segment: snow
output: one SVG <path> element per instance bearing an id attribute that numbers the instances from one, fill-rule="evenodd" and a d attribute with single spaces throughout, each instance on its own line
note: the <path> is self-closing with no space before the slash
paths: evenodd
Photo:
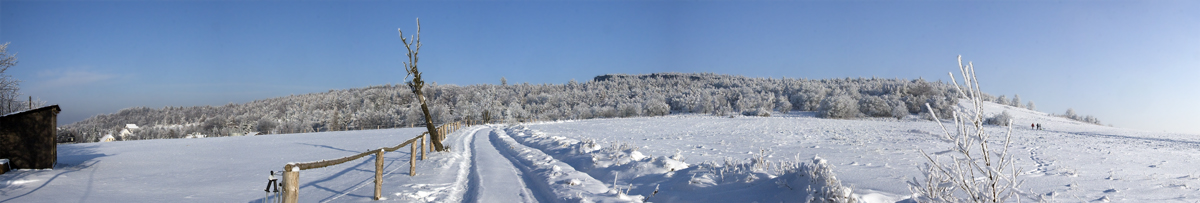
<path id="1" fill-rule="evenodd" d="M 448 136 L 449 152 L 428 153 L 428 160 L 418 160 L 416 176 L 408 174 L 409 149 L 385 153 L 384 202 L 645 202 L 802 202 L 819 194 L 848 194 L 865 202 L 903 202 L 912 198 L 906 182 L 923 176 L 917 167 L 926 163 L 918 150 L 944 155 L 952 144 L 945 141 L 936 123 L 915 118 L 842 120 L 814 118 L 812 112 L 797 112 L 769 117 L 722 117 L 695 115 L 586 120 L 478 126 L 463 129 Z M 282 170 L 285 164 L 338 158 L 399 143 L 423 132 L 424 128 L 395 129 L 168 140 L 150 140 L 58 145 L 59 164 L 52 170 L 17 170 L 0 175 L 0 202 L 261 202 L 268 172 Z M 1020 201 L 1194 202 L 1200 199 L 1200 175 L 1193 160 L 1200 160 L 1200 136 L 1135 130 L 1093 125 L 1020 108 L 984 103 L 988 117 L 1006 110 L 1013 118 L 1013 147 L 1017 166 L 1024 171 Z M 374 170 L 373 155 L 336 166 L 300 171 L 300 202 L 372 202 Z M 1006 128 L 989 125 L 988 131 L 998 135 Z M 1045 131 L 1026 128 L 1031 123 L 1041 123 Z"/>
<path id="2" fill-rule="evenodd" d="M 58 163 L 53 170 L 15 170 L 0 176 L 0 195 L 0 202 L 236 202 L 261 201 L 269 172 L 282 170 L 286 162 L 301 162 L 342 157 L 401 142 L 423 132 L 423 128 L 402 129 L 233 137 L 198 139 L 168 139 L 58 145 Z M 300 172 L 300 198 L 310 201 L 338 200 L 334 197 L 343 193 L 356 197 L 370 197 L 374 191 L 370 187 L 356 191 L 348 191 L 352 186 L 373 181 L 374 158 L 364 158 L 336 166 Z M 396 171 L 387 177 L 398 180 L 384 183 L 397 187 L 408 181 L 408 149 L 385 153 L 387 169 Z M 418 161 L 419 170 L 429 171 L 436 165 L 427 161 Z M 416 176 L 417 180 L 436 182 L 432 177 Z"/>
<path id="3" fill-rule="evenodd" d="M 594 139 L 600 145 L 626 144 L 639 147 L 638 151 L 650 155 L 681 154 L 688 163 L 721 162 L 726 159 L 743 160 L 752 158 L 763 151 L 770 161 L 786 161 L 819 155 L 836 165 L 836 176 L 863 198 L 870 197 L 882 201 L 904 199 L 910 194 L 905 181 L 922 176 L 917 166 L 925 163 L 918 149 L 933 153 L 944 153 L 952 145 L 941 140 L 942 129 L 934 122 L 909 118 L 904 120 L 885 119 L 841 120 L 815 118 L 804 113 L 794 113 L 775 117 L 736 117 L 732 118 L 692 115 L 644 118 L 605 119 L 528 124 L 528 128 L 545 136 L 558 136 L 574 139 Z M 984 110 L 991 116 L 1007 110 L 1014 118 L 1014 143 L 1011 153 L 1016 153 L 1018 166 L 1026 171 L 1022 197 L 1026 201 L 1042 198 L 1064 201 L 1089 201 L 1104 198 L 1114 201 L 1161 201 L 1165 199 L 1183 201 L 1200 199 L 1200 177 L 1191 162 L 1200 156 L 1200 137 L 1195 135 L 1140 131 L 1088 124 L 1039 112 L 985 102 Z M 1045 130 L 1040 131 L 1020 127 L 1040 122 Z M 990 126 L 989 131 L 999 135 L 1003 127 Z M 633 184 L 637 188 L 654 188 L 654 184 Z M 1114 187 L 1118 192 L 1103 192 Z"/>

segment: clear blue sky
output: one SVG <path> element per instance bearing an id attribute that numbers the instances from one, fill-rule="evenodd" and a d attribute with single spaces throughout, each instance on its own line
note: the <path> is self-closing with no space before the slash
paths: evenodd
<path id="1" fill-rule="evenodd" d="M 503 75 L 511 83 L 564 83 L 572 79 L 584 81 L 606 73 L 707 72 L 755 77 L 824 78 L 865 77 L 948 79 L 947 72 L 957 72 L 956 55 L 976 63 L 985 92 L 1008 95 L 1020 94 L 1023 100 L 1033 100 L 1042 112 L 1062 113 L 1069 107 L 1120 127 L 1200 134 L 1200 89 L 1200 3 L 1193 1 L 1005 1 L 795 2 L 755 1 L 597 1 L 575 2 L 539 1 L 456 1 L 452 2 L 310 1 L 0 1 L 0 42 L 11 42 L 9 51 L 18 53 L 20 64 L 8 71 L 22 82 L 23 93 L 63 106 L 60 123 L 68 123 L 134 106 L 164 107 L 241 103 L 257 99 L 402 82 L 403 49 L 396 28 L 415 33 L 414 19 L 421 18 L 424 48 L 420 65 L 428 80 L 444 84 L 497 84 Z"/>

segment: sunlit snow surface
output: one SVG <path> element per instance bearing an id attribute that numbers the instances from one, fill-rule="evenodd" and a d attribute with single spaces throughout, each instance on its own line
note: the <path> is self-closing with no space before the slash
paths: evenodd
<path id="1" fill-rule="evenodd" d="M 280 171 L 286 163 L 338 158 L 385 146 L 384 142 L 395 145 L 424 131 L 422 127 L 405 129 L 235 137 L 130 141 L 58 145 L 58 164 L 54 170 L 19 170 L 0 175 L 0 202 L 241 202 L 262 201 L 270 170 Z M 348 190 L 362 184 L 370 185 L 373 179 L 374 161 L 372 156 L 333 167 L 302 171 L 300 178 L 303 192 L 300 197 L 313 201 L 370 197 L 372 188 L 368 186 L 355 193 L 346 194 Z M 404 168 L 395 171 L 388 177 L 408 180 L 407 168 L 408 152 L 406 148 L 385 154 L 389 169 Z"/>
<path id="2" fill-rule="evenodd" d="M 836 120 L 815 118 L 803 112 L 771 117 L 724 117 L 697 115 L 534 123 L 521 127 L 503 126 L 477 127 L 452 134 L 447 141 L 453 152 L 432 154 L 429 161 L 418 161 L 418 176 L 408 176 L 408 148 L 386 154 L 384 202 L 459 202 L 471 189 L 468 183 L 472 152 L 470 144 L 484 140 L 506 140 L 507 135 L 530 148 L 515 145 L 511 140 L 494 146 L 510 160 L 525 161 L 526 173 L 546 176 L 532 179 L 565 186 L 550 186 L 549 192 L 564 200 L 583 197 L 599 200 L 614 195 L 612 191 L 562 196 L 562 192 L 575 190 L 570 185 L 597 186 L 589 181 L 599 181 L 607 188 L 632 186 L 631 197 L 649 197 L 655 183 L 664 182 L 656 174 L 665 168 L 694 167 L 705 162 L 748 159 L 765 152 L 771 161 L 809 162 L 816 154 L 833 164 L 837 177 L 857 195 L 877 202 L 900 201 L 910 196 L 905 181 L 920 176 L 917 166 L 925 163 L 918 149 L 934 154 L 947 150 L 950 145 L 940 139 L 942 129 L 934 122 L 910 118 L 901 120 L 889 119 Z M 0 202 L 261 202 L 269 170 L 280 170 L 285 163 L 332 159 L 399 143 L 423 131 L 423 127 L 403 129 L 192 139 L 132 141 L 58 145 L 59 164 L 54 170 L 19 170 L 0 175 Z M 1012 152 L 1024 174 L 1023 202 L 1043 198 L 1066 202 L 1106 200 L 1116 202 L 1200 202 L 1200 145 L 1200 135 L 1140 131 L 1085 124 L 1040 113 L 988 103 L 984 106 L 990 115 L 1007 109 L 1014 119 Z M 537 144 L 530 134 L 557 140 L 595 140 L 602 148 L 626 144 L 637 147 L 636 155 L 628 151 L 633 160 L 646 160 L 646 166 L 660 165 L 664 167 L 633 174 L 591 174 L 599 177 L 583 178 L 564 165 L 575 160 L 549 160 L 528 150 L 539 150 L 552 157 L 564 156 L 563 151 L 555 151 L 553 142 Z M 301 172 L 301 202 L 372 202 L 373 156 L 340 165 Z M 776 185 L 735 186 L 765 190 L 724 194 L 726 199 L 739 199 L 737 195 L 769 195 L 766 191 L 779 191 Z M 677 189 L 675 194 L 661 194 L 650 198 L 701 196 Z M 1004 128 L 992 126 L 988 130 L 996 137 L 1003 137 Z M 677 153 L 686 165 L 662 160 Z M 1030 130 L 1029 123 L 1041 123 L 1046 130 Z M 486 139 L 475 139 L 471 136 L 492 136 Z"/>
<path id="3" fill-rule="evenodd" d="M 577 139 L 593 139 L 606 146 L 616 143 L 629 143 L 640 147 L 639 151 L 652 156 L 672 155 L 679 149 L 687 163 L 720 162 L 727 158 L 748 159 L 765 149 L 772 161 L 799 160 L 804 161 L 817 154 L 835 164 L 837 177 L 854 188 L 857 194 L 879 193 L 895 198 L 910 196 L 905 180 L 922 177 L 917 166 L 926 163 L 918 149 L 931 153 L 946 151 L 952 145 L 938 138 L 943 132 L 937 123 L 911 118 L 902 120 L 888 119 L 838 120 L 814 118 L 802 112 L 772 117 L 675 116 L 646 118 L 606 119 L 530 124 L 529 128 L 553 136 L 560 136 Z M 1014 116 L 1012 153 L 1025 173 L 1020 178 L 1024 180 L 1023 199 L 1027 201 L 1042 198 L 1070 202 L 1101 200 L 1105 199 L 1117 202 L 1200 202 L 1200 148 L 1200 135 L 1140 131 L 1087 124 L 1023 109 L 987 103 L 983 106 L 988 114 L 996 114 L 1006 110 Z M 995 138 L 1003 138 L 1005 128 L 990 126 L 989 131 Z M 1031 123 L 1041 123 L 1044 129 L 1040 131 L 1029 129 Z M 955 127 L 945 122 L 952 132 Z"/>

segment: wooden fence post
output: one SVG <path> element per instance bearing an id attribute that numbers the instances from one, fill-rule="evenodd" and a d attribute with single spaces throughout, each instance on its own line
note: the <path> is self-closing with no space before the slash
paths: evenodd
<path id="1" fill-rule="evenodd" d="M 382 177 L 382 173 L 384 166 L 384 149 L 380 148 L 376 153 L 375 168 L 375 181 L 374 200 L 381 200 Z"/>
<path id="2" fill-rule="evenodd" d="M 416 156 L 417 146 L 412 144 L 410 144 L 410 176 L 415 176 L 415 166 Z"/>
<path id="3" fill-rule="evenodd" d="M 428 137 L 427 135 L 423 134 L 419 140 L 420 140 L 420 150 L 419 150 L 421 153 L 421 160 L 426 160 L 426 153 L 428 150 L 426 143 L 426 137 Z"/>
<path id="4" fill-rule="evenodd" d="M 292 170 L 298 168 L 291 165 L 286 166 L 291 168 L 286 168 L 283 177 L 284 186 L 283 197 L 283 203 L 294 203 L 298 202 L 298 182 L 299 170 Z"/>

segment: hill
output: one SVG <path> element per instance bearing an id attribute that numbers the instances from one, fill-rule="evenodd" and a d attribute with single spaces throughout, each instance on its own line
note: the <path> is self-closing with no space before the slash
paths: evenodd
<path id="1" fill-rule="evenodd" d="M 951 87 L 944 83 L 913 79 L 848 78 L 840 79 L 754 78 L 706 73 L 658 73 L 641 75 L 614 74 L 597 76 L 592 80 L 581 83 L 573 81 L 566 84 L 456 85 L 429 85 L 427 91 L 435 124 L 464 120 L 502 122 L 655 116 L 682 113 L 765 116 L 792 111 L 816 111 L 820 117 L 834 118 L 883 117 L 901 118 L 926 112 L 923 104 L 929 102 L 938 113 L 948 113 L 955 101 Z M 60 141 L 93 142 L 106 135 L 116 135 L 117 140 L 129 140 L 198 137 L 211 137 L 391 128 L 422 126 L 419 107 L 408 88 L 403 86 L 383 85 L 259 100 L 241 104 L 229 104 L 221 106 L 172 107 L 157 108 L 141 107 L 128 108 L 112 114 L 100 115 L 60 127 Z M 140 128 L 126 129 L 126 124 L 136 124 Z"/>

